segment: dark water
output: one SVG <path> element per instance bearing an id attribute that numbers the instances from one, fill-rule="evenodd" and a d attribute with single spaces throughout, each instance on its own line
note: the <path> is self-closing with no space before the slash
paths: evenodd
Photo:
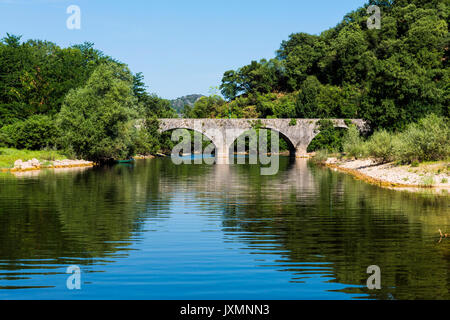
<path id="1" fill-rule="evenodd" d="M 139 161 L 133 166 L 128 165 L 61 172 L 28 173 L 19 177 L 0 175 L 0 299 L 317 299 L 450 299 L 450 238 L 439 242 L 438 228 L 450 232 L 450 202 L 447 196 L 421 195 L 383 189 L 357 181 L 348 176 L 315 166 L 305 161 L 282 158 L 279 173 L 274 176 L 260 176 L 259 166 L 241 165 L 224 166 L 192 165 L 174 166 L 170 159 Z M 381 267 L 381 290 L 367 290 L 367 270 L 371 264 Z M 66 268 L 77 264 L 81 269 L 81 290 L 68 290 Z"/>

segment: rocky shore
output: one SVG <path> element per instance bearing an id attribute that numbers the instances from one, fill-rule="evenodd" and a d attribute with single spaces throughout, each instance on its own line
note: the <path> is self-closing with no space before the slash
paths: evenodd
<path id="1" fill-rule="evenodd" d="M 5 169 L 1 169 L 2 172 L 20 172 L 38 170 L 44 169 L 61 168 L 87 167 L 95 166 L 93 162 L 82 160 L 71 160 L 65 159 L 66 160 L 45 161 L 40 161 L 36 159 L 25 161 L 20 159 L 14 162 L 14 168 Z"/>
<path id="2" fill-rule="evenodd" d="M 372 159 L 356 160 L 340 160 L 336 158 L 330 158 L 324 163 L 329 167 L 354 175 L 356 177 L 371 183 L 386 187 L 399 188 L 432 188 L 450 191 L 450 163 L 440 162 L 420 165 L 415 167 L 410 165 L 397 165 L 393 163 L 379 164 Z"/>

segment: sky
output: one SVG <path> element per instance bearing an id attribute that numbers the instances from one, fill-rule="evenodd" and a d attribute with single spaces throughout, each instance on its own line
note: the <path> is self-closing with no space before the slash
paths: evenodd
<path id="1" fill-rule="evenodd" d="M 0 39 L 8 33 L 22 36 L 22 40 L 35 39 L 47 40 L 64 47 L 85 42 L 93 42 L 96 48 L 118 60 L 127 64 L 133 73 L 143 72 L 148 91 L 166 99 L 172 99 L 189 94 L 201 94 L 208 95 L 213 87 L 219 86 L 224 72 L 248 64 L 253 60 L 268 59 L 273 58 L 282 41 L 288 39 L 290 34 L 300 32 L 318 34 L 340 22 L 344 15 L 364 5 L 368 1 L 362 0 L 270 0 L 228 0 L 224 1 L 212 0 L 166 0 L 162 1 L 140 0 L 0 0 Z M 67 20 L 72 15 L 67 13 L 67 8 L 71 5 L 77 5 L 81 10 L 80 29 L 67 29 Z"/>

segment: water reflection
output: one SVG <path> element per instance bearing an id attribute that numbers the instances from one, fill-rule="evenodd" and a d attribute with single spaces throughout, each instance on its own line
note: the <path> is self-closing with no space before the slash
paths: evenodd
<path id="1" fill-rule="evenodd" d="M 279 174 L 272 176 L 261 176 L 258 165 L 173 165 L 169 159 L 138 161 L 134 167 L 125 165 L 63 172 L 46 171 L 36 176 L 0 177 L 0 289 L 16 288 L 19 295 L 7 290 L 0 290 L 0 297 L 64 297 L 67 293 L 60 279 L 65 279 L 65 267 L 72 264 L 82 265 L 90 280 L 81 296 L 89 298 L 125 297 L 130 298 L 244 298 L 287 299 L 308 298 L 449 299 L 450 241 L 439 243 L 438 229 L 450 230 L 449 197 L 414 194 L 383 189 L 357 181 L 348 176 L 315 166 L 304 160 L 281 158 Z M 367 266 L 380 265 L 382 272 L 382 291 L 369 291 L 365 286 Z M 113 286 L 121 287 L 122 293 L 110 291 Z"/>

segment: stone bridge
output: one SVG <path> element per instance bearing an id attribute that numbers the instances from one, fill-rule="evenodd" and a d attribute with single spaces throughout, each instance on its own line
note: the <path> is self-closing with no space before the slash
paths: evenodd
<path id="1" fill-rule="evenodd" d="M 216 156 L 219 163 L 229 163 L 229 158 L 230 148 L 236 139 L 251 128 L 264 128 L 276 131 L 288 142 L 290 149 L 292 155 L 295 151 L 295 157 L 306 157 L 308 146 L 314 138 L 320 132 L 319 127 L 319 123 L 320 119 L 222 119 L 159 119 L 160 132 L 163 132 L 176 129 L 187 129 L 199 132 L 212 141 L 216 148 Z M 362 132 L 368 131 L 367 123 L 360 119 L 348 119 Z M 346 119 L 330 119 L 335 127 L 348 128 Z"/>

